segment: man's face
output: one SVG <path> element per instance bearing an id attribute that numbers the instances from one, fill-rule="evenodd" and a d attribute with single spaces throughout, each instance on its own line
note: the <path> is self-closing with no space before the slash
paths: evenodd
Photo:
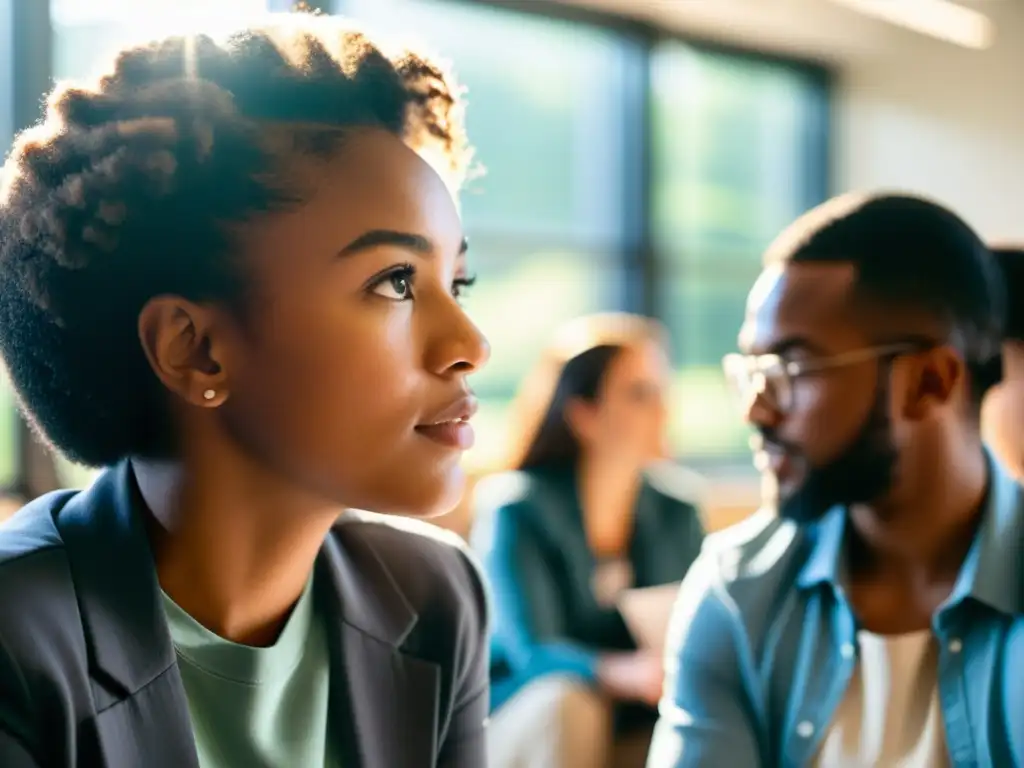
<path id="1" fill-rule="evenodd" d="M 861 361 L 799 376 L 768 376 L 756 383 L 744 404 L 746 419 L 757 431 L 753 441 L 756 465 L 776 482 L 780 514 L 802 522 L 817 519 L 834 505 L 871 501 L 885 494 L 892 484 L 897 460 L 890 429 L 887 362 L 869 356 Z M 850 306 L 856 271 L 848 264 L 789 264 L 765 269 L 749 295 L 745 321 L 740 334 L 740 351 L 750 355 L 776 355 L 784 362 L 808 364 L 872 347 L 871 341 L 857 328 Z"/>

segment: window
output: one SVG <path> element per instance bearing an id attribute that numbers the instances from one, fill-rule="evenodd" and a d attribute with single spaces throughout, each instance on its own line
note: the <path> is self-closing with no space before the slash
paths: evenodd
<path id="1" fill-rule="evenodd" d="M 0 2 L 0 151 L 6 158 L 15 133 L 36 120 L 40 101 L 40 91 L 46 84 L 48 77 L 45 59 L 41 62 L 33 58 L 33 53 L 41 44 L 45 50 L 46 36 L 49 32 L 46 20 L 46 6 L 23 1 Z M 19 485 L 20 473 L 22 422 L 17 411 L 15 392 L 4 367 L 0 362 L 0 489 L 17 492 Z M 11 511 L 9 500 L 0 499 L 0 521 Z"/>
<path id="2" fill-rule="evenodd" d="M 5 371 L 0 368 L 0 488 L 10 487 L 16 484 L 18 473 L 19 451 L 19 417 L 17 412 L 16 401 L 12 386 Z"/>
<path id="3" fill-rule="evenodd" d="M 499 454 L 506 403 L 539 350 L 559 322 L 585 312 L 622 307 L 659 316 L 670 328 L 677 373 L 672 439 L 679 455 L 727 462 L 746 455 L 746 432 L 724 387 L 718 361 L 734 348 L 747 292 L 758 272 L 760 251 L 788 222 L 826 197 L 827 90 L 820 72 L 748 56 L 709 52 L 676 41 L 647 45 L 620 32 L 452 0 L 340 0 L 340 10 L 386 33 L 405 35 L 415 29 L 416 39 L 450 58 L 468 90 L 470 134 L 489 173 L 464 196 L 464 214 L 481 283 L 466 305 L 493 342 L 493 361 L 475 383 L 484 401 L 477 463 L 486 464 Z M 647 141 L 651 158 L 651 210 L 626 204 L 630 178 L 643 163 Z M 628 114 L 636 111 L 636 90 L 645 87 L 644 68 L 650 65 L 650 134 L 629 134 Z M 650 232 L 654 262 L 638 263 L 634 232 Z M 644 283 L 647 269 L 657 277 L 655 294 L 638 303 L 633 286 Z"/>
<path id="4" fill-rule="evenodd" d="M 16 129 L 14 122 L 15 81 L 14 26 L 15 21 L 13 3 L 0 3 L 0 146 L 5 157 Z"/>
<path id="5" fill-rule="evenodd" d="M 720 458 L 745 454 L 747 436 L 719 372 L 722 355 L 734 350 L 748 290 L 759 272 L 761 252 L 788 223 L 825 197 L 825 91 L 819 75 L 786 64 L 700 50 L 677 41 L 657 46 L 652 56 L 653 151 L 652 227 L 658 282 L 657 308 L 670 329 L 677 371 L 673 442 L 681 455 Z"/>
<path id="6" fill-rule="evenodd" d="M 478 445 L 469 459 L 472 466 L 490 466 L 503 455 L 507 407 L 520 382 L 558 325 L 580 314 L 624 306 L 629 285 L 621 256 L 630 245 L 622 202 L 626 155 L 625 130 L 630 77 L 643 67 L 642 50 L 610 31 L 509 11 L 442 0 L 343 0 L 340 10 L 382 34 L 408 39 L 410 29 L 418 36 L 411 41 L 440 52 L 451 61 L 461 83 L 468 88 L 468 130 L 486 174 L 468 187 L 462 197 L 464 222 L 470 242 L 471 265 L 481 279 L 465 302 L 468 310 L 492 342 L 492 363 L 472 382 L 482 402 L 478 423 Z"/>
<path id="7" fill-rule="evenodd" d="M 0 367 L 0 488 L 13 484 L 16 479 L 18 459 L 18 419 L 13 391 L 6 372 Z M 4 60 L 0 69 L 0 97 L 7 103 L 13 100 L 12 68 Z M 11 110 L 0 108 L 0 112 L 6 113 L 4 119 L 0 120 L 0 141 L 3 147 L 3 152 L 6 156 L 13 132 L 13 127 L 8 122 Z M 0 520 L 5 516 L 0 509 Z"/>

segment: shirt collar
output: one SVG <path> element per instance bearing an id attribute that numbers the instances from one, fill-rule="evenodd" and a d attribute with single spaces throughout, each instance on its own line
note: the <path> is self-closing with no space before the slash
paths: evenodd
<path id="1" fill-rule="evenodd" d="M 942 608 L 949 608 L 971 598 L 1010 616 L 1024 614 L 1024 496 L 1020 485 L 986 449 L 989 471 L 989 487 L 983 519 L 951 594 Z"/>
<path id="2" fill-rule="evenodd" d="M 802 589 L 809 589 L 824 583 L 839 587 L 839 576 L 843 569 L 845 555 L 842 544 L 846 521 L 846 511 L 844 506 L 838 505 L 829 509 L 821 519 L 808 528 L 811 549 L 808 557 L 797 578 L 797 584 Z"/>
<path id="3" fill-rule="evenodd" d="M 949 608 L 971 598 L 1008 615 L 1024 615 L 1024 494 L 1020 485 L 986 449 L 986 456 L 989 468 L 989 487 L 981 524 L 958 576 L 953 590 L 942 608 Z M 835 506 L 808 529 L 810 552 L 797 578 L 798 588 L 809 589 L 824 583 L 839 587 L 844 567 L 845 550 L 842 545 L 847 517 L 844 506 Z"/>

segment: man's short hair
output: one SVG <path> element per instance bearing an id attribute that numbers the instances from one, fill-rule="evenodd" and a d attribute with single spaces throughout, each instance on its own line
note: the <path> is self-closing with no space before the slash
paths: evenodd
<path id="1" fill-rule="evenodd" d="M 765 263 L 792 262 L 828 262 L 853 264 L 857 273 L 855 293 L 884 313 L 887 309 L 916 311 L 938 320 L 948 337 L 947 341 L 958 348 L 976 379 L 975 395 L 979 395 L 992 384 L 988 372 L 998 363 L 1003 335 L 1004 308 L 1003 279 L 991 250 L 964 220 L 942 205 L 915 195 L 895 193 L 850 194 L 835 198 L 804 215 L 778 238 L 766 253 Z"/>

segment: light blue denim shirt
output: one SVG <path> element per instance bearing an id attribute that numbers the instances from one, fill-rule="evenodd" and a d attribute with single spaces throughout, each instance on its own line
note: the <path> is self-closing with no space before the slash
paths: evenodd
<path id="1" fill-rule="evenodd" d="M 795 767 L 811 765 L 846 690 L 857 661 L 857 621 L 840 584 L 846 509 L 834 508 L 819 522 L 802 528 L 762 511 L 738 526 L 711 537 L 682 586 L 669 636 L 668 683 L 647 768 L 682 768 L 692 766 L 719 768 Z M 938 686 L 951 766 L 985 768 L 1024 767 L 1024 489 L 989 457 L 991 484 L 984 518 L 950 596 L 933 617 L 932 627 L 940 645 Z"/>

